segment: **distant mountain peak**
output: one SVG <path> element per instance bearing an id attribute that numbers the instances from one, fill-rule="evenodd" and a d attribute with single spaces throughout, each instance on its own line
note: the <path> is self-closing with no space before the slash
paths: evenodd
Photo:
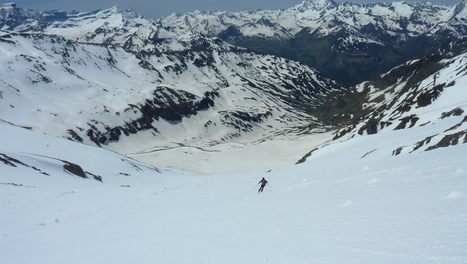
<path id="1" fill-rule="evenodd" d="M 155 20 L 140 15 L 132 9 L 123 9 L 117 5 L 108 9 L 85 13 L 47 12 L 38 12 L 24 10 L 13 4 L 4 4 L 0 12 L 0 29 L 19 32 L 53 34 L 60 35 L 77 42 L 117 45 L 136 53 L 143 52 L 152 53 L 199 48 L 197 39 L 204 38 L 206 42 L 219 43 L 219 39 L 232 45 L 242 47 L 256 52 L 276 55 L 300 61 L 347 85 L 353 85 L 387 71 L 446 38 L 459 38 L 467 36 L 467 22 L 466 0 L 451 6 L 426 2 L 399 2 L 377 3 L 361 5 L 350 2 L 336 4 L 333 0 L 305 0 L 299 4 L 285 10 L 261 10 L 245 12 L 208 12 L 199 10 L 181 15 L 172 15 Z M 356 63 L 364 63 L 355 68 Z"/>
<path id="2" fill-rule="evenodd" d="M 338 4 L 331 0 L 305 0 L 299 5 L 308 6 L 327 6 L 331 5 L 334 6 Z"/>
<path id="3" fill-rule="evenodd" d="M 14 30 L 19 32 L 23 32 L 33 30 L 39 30 L 44 27 L 48 23 L 39 11 L 21 9 L 14 2 L 10 3 L 0 4 L 0 30 Z"/>
<path id="4" fill-rule="evenodd" d="M 0 4 L 0 8 L 6 8 L 4 9 L 12 8 L 16 8 L 17 6 L 18 5 L 14 2 L 12 2 L 8 3 Z"/>
<path id="5" fill-rule="evenodd" d="M 312 10 L 321 10 L 329 8 L 333 8 L 338 5 L 334 1 L 330 0 L 304 0 L 302 3 L 298 4 L 293 7 L 288 9 L 289 10 L 295 10 L 299 12 L 304 12 Z"/>
<path id="6" fill-rule="evenodd" d="M 453 17 L 455 17 L 467 19 L 467 0 L 462 0 L 456 5 L 453 13 Z"/>
<path id="7" fill-rule="evenodd" d="M 144 17 L 131 8 L 127 8 L 127 9 L 122 8 L 118 5 L 112 6 L 114 7 L 101 11 L 104 13 L 116 14 L 120 14 L 124 15 L 124 18 L 127 19 L 139 18 Z"/>

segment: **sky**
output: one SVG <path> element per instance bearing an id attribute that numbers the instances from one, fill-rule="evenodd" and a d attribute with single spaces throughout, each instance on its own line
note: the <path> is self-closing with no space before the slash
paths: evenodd
<path id="1" fill-rule="evenodd" d="M 285 9 L 301 3 L 303 0 L 238 0 L 234 1 L 230 0 L 199 0 L 195 1 L 189 0 L 116 0 L 107 1 L 85 0 L 76 1 L 62 0 L 13 0 L 8 2 L 14 2 L 20 7 L 26 9 L 32 9 L 40 11 L 59 10 L 70 11 L 74 10 L 79 11 L 94 11 L 100 9 L 106 9 L 117 5 L 123 8 L 132 8 L 138 13 L 148 17 L 157 18 L 174 13 L 181 14 L 197 10 L 210 11 L 250 11 L 260 9 Z M 347 2 L 352 2 L 361 4 L 365 4 L 379 2 L 392 2 L 389 0 L 355 0 L 351 1 L 345 0 L 335 0 L 336 3 Z M 433 0 L 432 3 L 440 3 L 449 5 L 453 5 L 461 1 L 459 0 Z M 418 2 L 414 0 L 407 0 L 407 2 Z"/>

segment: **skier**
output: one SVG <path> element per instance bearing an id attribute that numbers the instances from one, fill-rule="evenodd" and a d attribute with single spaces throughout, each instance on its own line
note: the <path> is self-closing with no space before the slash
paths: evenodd
<path id="1" fill-rule="evenodd" d="M 258 191 L 258 193 L 263 192 L 264 187 L 265 187 L 268 182 L 269 181 L 265 180 L 264 176 L 262 179 L 258 184 L 261 183 L 261 185 Z"/>

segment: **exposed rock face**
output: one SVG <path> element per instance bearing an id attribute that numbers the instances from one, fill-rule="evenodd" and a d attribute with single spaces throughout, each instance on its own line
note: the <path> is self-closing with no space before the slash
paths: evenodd
<path id="1" fill-rule="evenodd" d="M 465 123 L 467 116 L 463 116 L 465 111 L 465 97 L 462 91 L 467 75 L 467 69 L 465 65 L 467 50 L 467 39 L 449 41 L 432 50 L 425 52 L 421 57 L 400 66 L 372 81 L 365 82 L 347 91 L 337 100 L 323 104 L 315 113 L 321 120 L 325 120 L 331 124 L 340 127 L 334 139 L 348 138 L 356 135 L 375 134 L 385 129 L 400 130 L 426 126 L 444 119 L 459 120 L 454 126 L 422 139 L 410 146 L 403 146 L 394 150 L 394 155 L 398 155 L 405 149 L 411 147 L 410 153 L 423 147 L 427 151 L 459 144 L 467 143 Z M 440 113 L 438 109 L 439 104 L 453 106 L 452 110 Z"/>

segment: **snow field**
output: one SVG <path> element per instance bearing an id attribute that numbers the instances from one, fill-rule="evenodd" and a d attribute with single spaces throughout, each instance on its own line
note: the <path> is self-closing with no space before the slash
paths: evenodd
<path id="1" fill-rule="evenodd" d="M 112 152 L 30 132 L 0 122 L 0 256 L 0 262 L 7 263 L 303 263 L 467 263 L 467 218 L 466 143 L 425 152 L 427 145 L 413 152 L 414 145 L 429 136 L 438 135 L 428 144 L 433 145 L 446 134 L 464 129 L 465 123 L 452 131 L 445 130 L 460 123 L 463 117 L 440 118 L 440 113 L 458 107 L 465 109 L 465 80 L 458 78 L 465 60 L 460 59 L 441 72 L 438 82 L 455 80 L 457 85 L 450 87 L 428 108 L 416 108 L 411 111 L 421 117 L 419 124 L 431 121 L 424 126 L 393 132 L 395 124 L 371 136 L 360 136 L 327 145 L 331 134 L 309 135 L 293 138 L 272 136 L 262 143 L 229 142 L 225 144 L 196 146 L 179 145 L 194 138 L 181 133 L 175 141 L 150 142 L 151 131 L 143 132 L 133 141 L 123 137 L 120 147 L 151 164 L 159 164 L 168 170 L 197 174 L 191 176 L 165 171 L 161 173 L 145 165 Z M 157 58 L 162 79 L 145 70 L 134 73 L 138 60 L 119 50 L 106 50 L 97 46 L 85 46 L 63 62 L 73 62 L 75 75 L 67 70 L 56 50 L 64 45 L 38 45 L 49 48 L 39 49 L 29 40 L 14 37 L 21 51 L 1 49 L 4 76 L 17 77 L 11 83 L 3 82 L 8 88 L 0 96 L 5 98 L 3 117 L 22 124 L 53 124 L 64 128 L 63 124 L 79 125 L 83 118 L 76 118 L 76 111 L 59 107 L 66 104 L 65 98 L 80 99 L 83 108 L 92 108 L 84 116 L 120 123 L 124 120 L 114 114 L 143 94 L 148 97 L 158 85 L 187 90 L 202 96 L 208 87 L 219 85 L 211 77 L 230 76 L 224 102 L 215 103 L 221 107 L 235 101 L 240 110 L 246 106 L 237 104 L 252 93 L 233 93 L 233 88 L 245 81 L 229 70 L 234 57 L 213 54 L 216 61 L 224 58 L 218 72 L 189 66 L 181 78 L 163 70 L 168 66 L 176 66 L 169 57 Z M 64 171 L 63 160 L 79 164 L 83 169 L 103 177 L 103 182 L 80 178 Z M 375 12 L 405 15 L 406 3 L 396 3 L 391 6 L 380 6 Z M 318 26 L 313 12 L 291 12 L 283 11 L 288 28 L 291 14 L 310 18 L 300 23 Z M 195 136 L 205 129 L 200 119 L 193 118 L 179 126 L 181 131 L 192 128 Z M 80 80 L 79 76 L 88 76 L 99 92 L 82 92 L 77 87 L 89 87 L 89 81 Z M 304 164 L 292 166 L 295 161 L 315 147 L 319 147 Z M 160 34 L 188 37 L 194 30 L 180 27 L 177 34 L 167 31 Z M 261 195 L 256 192 L 260 178 L 265 177 L 270 183 Z M 9 166 L 6 157 L 12 157 L 47 174 L 22 165 Z M 246 80 L 269 78 L 262 72 L 252 71 Z M 73 78 L 58 78 L 51 83 L 45 78 L 63 74 L 69 72 Z M 455 8 L 441 7 L 437 11 L 446 17 Z M 57 133 L 56 126 L 43 126 L 41 132 Z M 169 133 L 170 122 L 161 122 L 159 128 Z M 31 92 L 21 91 L 17 87 L 31 83 Z M 212 140 L 216 132 L 206 130 L 206 141 Z M 370 23 L 373 19 L 363 16 L 355 22 Z M 147 148 L 136 148 L 134 141 L 144 141 Z M 34 101 L 52 101 L 44 109 Z M 116 101 L 107 110 L 101 101 Z M 121 87 L 146 87 L 139 92 Z M 430 88 L 431 79 L 427 79 L 420 87 Z M 149 152 L 164 145 L 168 145 L 165 151 Z M 391 154 L 399 147 L 403 149 L 397 157 Z M 123 17 L 114 15 L 113 25 Z M 271 128 L 282 120 L 271 120 Z M 90 58 L 105 53 L 103 59 Z M 268 66 L 265 61 L 253 66 Z M 183 42 L 174 41 L 182 50 Z M 396 30 L 399 25 L 388 23 Z M 109 78 L 120 72 L 119 78 Z"/>
<path id="2" fill-rule="evenodd" d="M 56 171 L 50 176 L 6 166 L 1 166 L 2 180 L 0 186 L 0 254 L 4 263 L 198 263 L 262 263 L 466 263 L 467 217 L 466 144 L 428 151 L 419 151 L 392 156 L 393 147 L 405 144 L 411 140 L 400 136 L 403 131 L 384 132 L 375 135 L 358 137 L 314 151 L 305 163 L 274 170 L 268 173 L 243 173 L 189 176 L 165 172 L 161 174 L 144 169 L 124 177 L 117 172 L 126 166 L 113 166 L 114 153 L 84 146 L 67 155 L 69 160 L 79 162 L 81 166 L 101 171 L 104 183 L 89 179 L 83 179 Z M 32 141 L 16 145 L 19 152 L 40 152 L 47 148 L 39 148 L 43 143 L 56 148 L 62 140 L 26 131 Z M 263 193 L 257 194 L 257 182 L 264 176 L 270 183 Z M 3 140 L 1 153 L 14 153 L 13 144 L 9 147 Z M 66 149 L 72 149 L 75 143 L 66 141 Z M 414 133 L 424 128 L 413 128 Z M 10 130 L 3 126 L 2 133 Z M 18 187 L 8 183 L 23 184 Z M 238 157 L 238 162 L 247 157 Z M 193 165 L 204 166 L 201 162 Z"/>

